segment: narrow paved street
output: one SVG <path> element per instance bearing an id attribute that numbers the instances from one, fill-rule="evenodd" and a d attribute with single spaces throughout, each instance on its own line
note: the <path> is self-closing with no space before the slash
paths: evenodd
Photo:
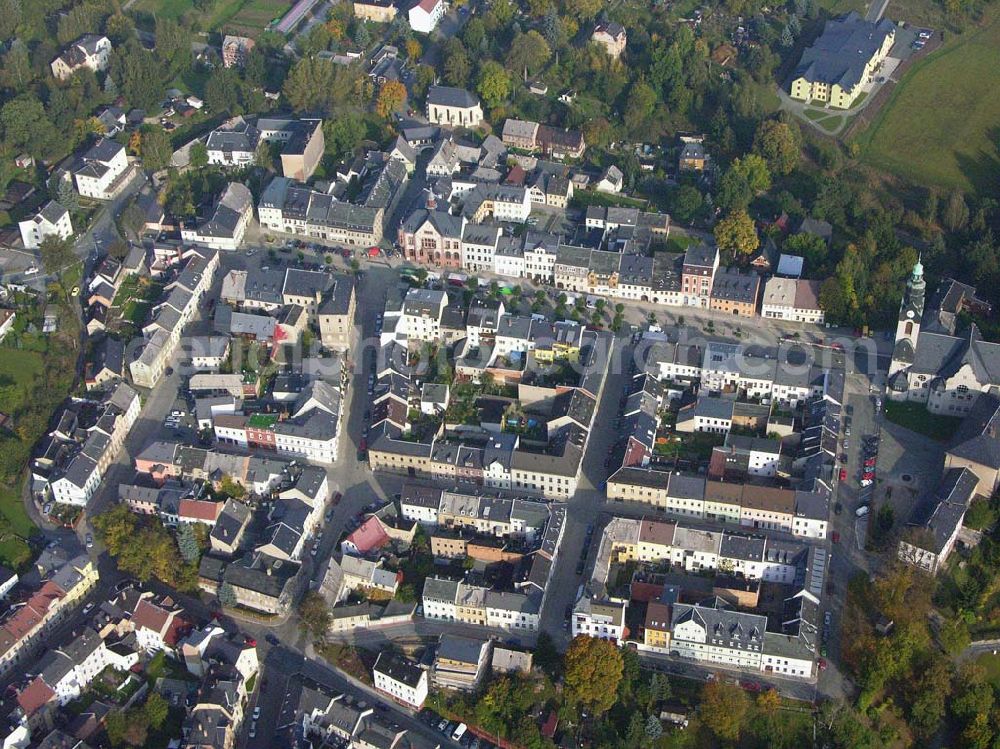
<path id="1" fill-rule="evenodd" d="M 577 491 L 567 504 L 567 520 L 560 548 L 548 587 L 541 618 L 542 629 L 550 634 L 556 642 L 564 644 L 568 642 L 568 631 L 563 628 L 566 607 L 575 603 L 578 589 L 585 577 L 576 575 L 580 551 L 584 547 L 588 525 L 596 525 L 598 516 L 606 499 L 605 485 L 607 476 L 605 461 L 618 436 L 611 426 L 618 415 L 620 398 L 630 376 L 631 348 L 628 338 L 616 337 L 612 345 L 608 372 L 583 460 Z M 592 560 L 588 560 L 584 575 L 589 575 Z M 595 552 L 598 544 L 596 537 L 590 548 Z"/>

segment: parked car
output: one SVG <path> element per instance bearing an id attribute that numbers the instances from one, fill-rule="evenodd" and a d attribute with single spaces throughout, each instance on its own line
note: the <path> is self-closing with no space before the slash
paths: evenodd
<path id="1" fill-rule="evenodd" d="M 847 480 L 847 472 L 846 468 L 841 468 L 839 474 L 839 479 L 842 483 L 843 482 Z"/>
<path id="2" fill-rule="evenodd" d="M 856 511 L 856 516 L 860 518 L 866 516 L 870 511 L 870 507 L 867 505 L 861 505 Z"/>
<path id="3" fill-rule="evenodd" d="M 840 542 L 840 536 L 839 532 L 833 530 L 832 535 L 832 542 L 836 544 Z"/>
<path id="4" fill-rule="evenodd" d="M 87 549 L 93 548 L 94 542 L 92 533 L 87 533 L 85 537 L 85 543 Z"/>

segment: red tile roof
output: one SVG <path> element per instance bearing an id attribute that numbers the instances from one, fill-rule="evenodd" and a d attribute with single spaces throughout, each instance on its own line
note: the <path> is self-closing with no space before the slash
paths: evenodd
<path id="1" fill-rule="evenodd" d="M 541 729 L 542 735 L 551 739 L 555 734 L 558 724 L 558 714 L 553 710 L 549 714 Z"/>
<path id="2" fill-rule="evenodd" d="M 194 520 L 215 523 L 222 511 L 223 503 L 211 501 L 186 499 L 181 499 L 178 506 L 178 517 L 183 518 L 189 518 Z"/>
<path id="3" fill-rule="evenodd" d="M 419 4 L 418 2 L 419 7 L 427 13 L 432 13 L 435 8 L 440 0 L 420 0 Z"/>
<path id="4" fill-rule="evenodd" d="M 192 624 L 183 617 L 179 615 L 173 618 L 168 629 L 163 638 L 165 643 L 171 647 L 175 647 L 182 637 L 192 628 Z"/>
<path id="5" fill-rule="evenodd" d="M 163 633 L 172 613 L 152 603 L 146 599 L 141 599 L 137 605 L 132 617 L 132 623 L 137 629 L 141 627 L 154 631 L 158 633 Z"/>
<path id="6" fill-rule="evenodd" d="M 631 599 L 638 602 L 649 602 L 657 600 L 663 593 L 664 589 L 662 585 L 645 582 L 633 582 L 630 587 Z"/>
<path id="7" fill-rule="evenodd" d="M 381 522 L 377 517 L 371 516 L 363 524 L 347 537 L 347 541 L 351 543 L 363 554 L 380 548 L 388 543 L 390 539 L 383 527 Z"/>
<path id="8" fill-rule="evenodd" d="M 25 689 L 18 693 L 17 698 L 18 703 L 26 715 L 31 715 L 55 697 L 55 693 L 39 676 L 34 679 Z"/>
<path id="9" fill-rule="evenodd" d="M 29 634 L 43 619 L 55 601 L 64 598 L 65 594 L 59 586 L 49 580 L 37 591 L 32 595 L 30 599 L 9 618 L 5 624 L 5 628 L 16 641 Z"/>
<path id="10" fill-rule="evenodd" d="M 526 177 L 526 174 L 523 168 L 518 165 L 514 165 L 510 170 L 505 181 L 507 184 L 516 185 L 523 185 Z"/>

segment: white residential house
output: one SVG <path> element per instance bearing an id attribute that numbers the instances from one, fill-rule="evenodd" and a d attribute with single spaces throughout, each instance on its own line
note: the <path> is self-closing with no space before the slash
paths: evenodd
<path id="1" fill-rule="evenodd" d="M 624 185 L 624 176 L 620 169 L 614 165 L 611 164 L 594 187 L 595 191 L 613 194 L 620 193 Z"/>
<path id="2" fill-rule="evenodd" d="M 494 254 L 494 261 L 493 272 L 506 277 L 519 278 L 525 276 L 525 256 L 523 250 L 518 241 L 511 237 L 501 237 Z"/>
<path id="3" fill-rule="evenodd" d="M 255 158 L 260 140 L 260 133 L 256 128 L 241 117 L 237 117 L 210 133 L 205 142 L 208 158 L 208 163 L 214 165 L 243 167 L 252 164 Z"/>
<path id="4" fill-rule="evenodd" d="M 485 597 L 486 626 L 511 630 L 538 631 L 540 621 L 539 608 L 536 601 L 530 596 L 520 593 L 515 593 L 486 590 Z"/>
<path id="5" fill-rule="evenodd" d="M 761 316 L 765 318 L 816 324 L 824 324 L 825 315 L 819 304 L 820 281 L 774 277 L 766 282 L 762 301 Z"/>
<path id="6" fill-rule="evenodd" d="M 105 36 L 93 34 L 88 34 L 77 39 L 60 55 L 51 62 L 50 66 L 53 76 L 60 80 L 64 80 L 80 69 L 87 68 L 95 72 L 104 71 L 108 66 L 112 46 L 110 40 Z"/>
<path id="7" fill-rule="evenodd" d="M 411 662 L 383 651 L 379 655 L 373 670 L 375 689 L 389 696 L 396 701 L 417 710 L 421 709 L 428 693 L 428 672 Z"/>
<path id="8" fill-rule="evenodd" d="M 442 0 L 421 0 L 408 11 L 408 18 L 412 30 L 423 33 L 431 33 L 447 10 L 447 4 Z"/>
<path id="9" fill-rule="evenodd" d="M 182 229 L 181 235 L 183 241 L 221 250 L 236 250 L 240 245 L 253 214 L 253 198 L 248 188 L 240 183 L 233 182 L 229 184 L 215 205 L 212 214 L 196 226 Z"/>
<path id="10" fill-rule="evenodd" d="M 585 635 L 599 639 L 605 639 L 617 642 L 622 642 L 624 636 L 626 603 L 618 602 L 593 600 L 584 595 L 575 605 L 572 613 L 571 630 L 572 636 Z"/>
<path id="11" fill-rule="evenodd" d="M 443 291 L 428 289 L 418 289 L 414 288 L 408 292 L 403 304 L 402 312 L 397 325 L 397 334 L 402 334 L 407 340 L 411 339 L 419 341 L 437 341 L 441 336 L 440 321 L 447 302 L 447 296 Z"/>
<path id="12" fill-rule="evenodd" d="M 37 249 L 46 236 L 56 236 L 63 239 L 68 238 L 74 234 L 69 211 L 56 201 L 49 201 L 35 216 L 18 222 L 24 249 Z"/>
<path id="13" fill-rule="evenodd" d="M 679 657 L 757 670 L 761 668 L 763 647 L 767 616 L 740 612 L 726 608 L 720 601 L 715 606 L 679 604 L 673 606 L 671 627 L 670 650 Z"/>
<path id="14" fill-rule="evenodd" d="M 81 158 L 82 164 L 73 172 L 77 189 L 81 196 L 101 200 L 109 200 L 115 197 L 128 182 L 123 178 L 129 168 L 125 148 L 120 143 L 101 137 Z"/>
<path id="15" fill-rule="evenodd" d="M 85 506 L 96 490 L 100 482 L 101 475 L 95 460 L 81 452 L 74 457 L 67 465 L 59 477 L 49 483 L 54 499 L 57 503 L 79 506 Z"/>
<path id="16" fill-rule="evenodd" d="M 463 232 L 461 250 L 462 265 L 463 269 L 473 272 L 487 271 L 492 272 L 495 266 L 495 254 L 502 232 L 501 227 L 494 224 L 474 224 L 470 223 L 465 225 Z"/>
<path id="17" fill-rule="evenodd" d="M 557 254 L 557 248 L 547 244 L 541 244 L 530 246 L 526 243 L 523 253 L 524 265 L 524 277 L 538 282 L 550 284 L 554 282 L 554 270 Z"/>

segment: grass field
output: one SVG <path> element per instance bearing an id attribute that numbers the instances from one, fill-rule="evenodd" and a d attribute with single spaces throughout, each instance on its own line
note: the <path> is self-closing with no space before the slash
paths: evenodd
<path id="1" fill-rule="evenodd" d="M 976 664 L 984 668 L 986 672 L 986 679 L 993 685 L 994 689 L 1000 689 L 1000 655 L 984 654 L 975 660 Z"/>
<path id="2" fill-rule="evenodd" d="M 19 486 L 10 486 L 0 482 L 0 563 L 15 569 L 31 559 L 30 550 L 25 541 L 35 528 L 26 512 L 21 497 Z M 42 354 L 31 350 L 5 347 L 0 349 L 0 380 L 6 385 L 0 388 L 0 410 L 8 413 L 18 410 L 31 391 L 31 386 L 42 371 L 44 359 Z"/>
<path id="3" fill-rule="evenodd" d="M 994 10 L 986 26 L 951 40 L 941 51 L 916 64 L 907 74 L 869 128 L 858 139 L 864 160 L 876 167 L 895 172 L 915 183 L 986 192 L 994 187 L 995 176 L 1000 170 L 997 147 L 1000 124 L 1000 99 L 990 93 L 1000 89 L 1000 11 Z"/>
<path id="4" fill-rule="evenodd" d="M 43 362 L 43 356 L 37 352 L 26 350 L 17 350 L 5 347 L 0 350 L 0 412 L 9 413 L 16 411 L 22 401 L 27 395 L 33 382 L 42 370 Z"/>
<path id="5" fill-rule="evenodd" d="M 673 232 L 668 239 L 665 248 L 667 252 L 678 253 L 685 252 L 688 247 L 699 242 L 699 238 L 688 235 Z"/>
<path id="6" fill-rule="evenodd" d="M 249 34 L 261 31 L 272 21 L 284 15 L 293 4 L 289 0 L 227 0 L 213 15 L 210 25 L 211 29 L 226 29 L 232 31 L 236 30 Z"/>
<path id="7" fill-rule="evenodd" d="M 819 0 L 818 6 L 828 11 L 832 16 L 844 14 L 853 11 L 857 11 L 863 15 L 866 11 L 866 4 L 865 0 Z"/>
<path id="8" fill-rule="evenodd" d="M 885 407 L 885 416 L 887 420 L 936 440 L 946 442 L 950 440 L 963 419 L 956 417 L 942 416 L 930 413 L 923 404 L 912 402 L 903 402 L 887 401 Z"/>
<path id="9" fill-rule="evenodd" d="M 152 13 L 161 18 L 172 20 L 177 20 L 182 14 L 193 9 L 191 0 L 137 0 L 131 8 L 136 11 Z"/>
<path id="10" fill-rule="evenodd" d="M 222 30 L 241 31 L 249 34 L 261 32 L 271 21 L 284 15 L 292 5 L 292 0 L 222 0 L 206 20 L 205 28 L 210 31 Z M 154 14 L 158 17 L 175 20 L 185 13 L 192 10 L 191 0 L 137 0 L 133 7 L 136 11 Z"/>
<path id="11" fill-rule="evenodd" d="M 24 539 L 29 538 L 35 528 L 27 514 L 18 488 L 0 484 L 0 515 L 3 519 L 0 535 L 0 563 L 12 569 L 16 570 L 31 559 L 31 551 Z"/>

